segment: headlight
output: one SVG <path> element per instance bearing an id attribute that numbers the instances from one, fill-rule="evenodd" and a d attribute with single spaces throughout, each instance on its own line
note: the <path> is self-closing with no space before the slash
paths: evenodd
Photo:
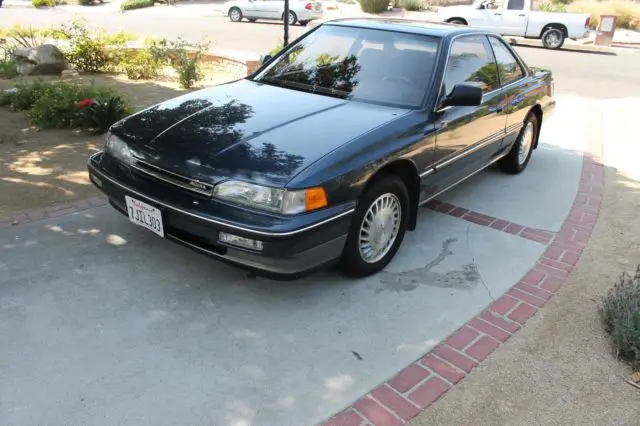
<path id="1" fill-rule="evenodd" d="M 283 214 L 295 214 L 312 211 L 327 206 L 327 201 L 326 194 L 323 188 L 311 188 L 303 190 L 293 191 L 277 188 L 272 188 L 240 181 L 228 181 L 214 186 L 214 196 L 218 198 L 234 203 Z"/>
<path id="2" fill-rule="evenodd" d="M 115 135 L 108 133 L 106 138 L 105 151 L 117 159 L 127 164 L 131 164 L 133 159 L 131 151 L 126 143 Z"/>

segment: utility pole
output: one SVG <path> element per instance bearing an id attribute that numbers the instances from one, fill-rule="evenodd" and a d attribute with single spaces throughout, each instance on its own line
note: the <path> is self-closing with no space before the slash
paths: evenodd
<path id="1" fill-rule="evenodd" d="M 289 0 L 284 0 L 284 29 L 283 44 L 283 48 L 284 48 L 288 45 L 289 39 Z"/>

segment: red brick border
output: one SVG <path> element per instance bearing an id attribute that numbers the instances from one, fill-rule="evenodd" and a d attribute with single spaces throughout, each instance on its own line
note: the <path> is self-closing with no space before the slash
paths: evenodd
<path id="1" fill-rule="evenodd" d="M 534 267 L 520 281 L 482 312 L 469 321 L 425 355 L 339 413 L 321 423 L 320 426 L 359 426 L 370 425 L 379 426 L 402 425 L 435 402 L 526 323 L 558 290 L 577 262 L 590 237 L 598 216 L 604 189 L 604 169 L 600 159 L 585 152 L 579 189 L 571 209 L 559 233 L 552 235 L 544 231 L 529 228 L 439 202 L 429 203 L 428 208 L 475 223 L 507 232 L 549 245 Z"/>
<path id="2" fill-rule="evenodd" d="M 424 207 L 444 214 L 458 218 L 483 226 L 488 227 L 527 239 L 544 244 L 549 244 L 553 238 L 553 234 L 545 230 L 527 227 L 522 225 L 497 218 L 450 204 L 440 202 L 436 200 L 431 200 Z"/>
<path id="3" fill-rule="evenodd" d="M 58 204 L 47 208 L 31 210 L 18 213 L 8 217 L 4 217 L 0 218 L 0 229 L 15 226 L 46 219 L 51 218 L 86 210 L 95 207 L 103 206 L 107 204 L 107 196 L 98 195 L 93 197 L 68 203 Z"/>

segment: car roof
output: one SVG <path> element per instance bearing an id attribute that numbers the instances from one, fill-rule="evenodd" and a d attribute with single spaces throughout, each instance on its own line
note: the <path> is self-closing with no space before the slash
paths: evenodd
<path id="1" fill-rule="evenodd" d="M 357 18 L 340 18 L 324 22 L 322 25 L 329 25 L 346 26 L 360 28 L 375 29 L 401 32 L 425 35 L 442 38 L 450 35 L 463 34 L 493 34 L 493 32 L 485 30 L 471 28 L 467 26 L 453 24 L 442 22 L 396 18 L 359 17 Z"/>

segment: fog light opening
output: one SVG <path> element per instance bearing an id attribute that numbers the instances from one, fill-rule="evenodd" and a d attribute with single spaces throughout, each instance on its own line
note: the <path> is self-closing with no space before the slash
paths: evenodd
<path id="1" fill-rule="evenodd" d="M 263 241 L 255 240 L 223 232 L 219 232 L 219 241 L 226 244 L 244 248 L 259 251 L 263 251 Z"/>
<path id="2" fill-rule="evenodd" d="M 93 182 L 100 188 L 102 188 L 102 183 L 101 179 L 100 179 L 96 176 L 92 174 L 90 174 L 90 177 Z"/>

